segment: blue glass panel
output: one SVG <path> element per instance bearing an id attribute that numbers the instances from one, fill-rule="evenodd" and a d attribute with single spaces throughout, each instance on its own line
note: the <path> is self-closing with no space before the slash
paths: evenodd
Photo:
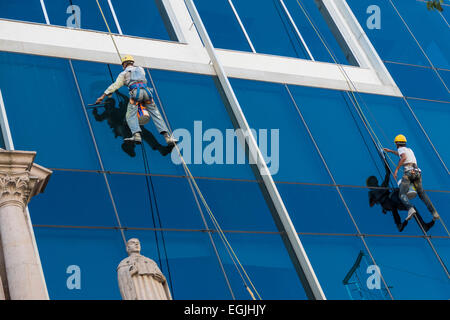
<path id="1" fill-rule="evenodd" d="M 447 277 L 432 250 L 424 239 L 412 238 L 392 238 L 366 237 L 366 240 L 382 273 L 388 285 L 392 287 L 391 291 L 395 299 L 449 299 L 450 285 Z"/>
<path id="2" fill-rule="evenodd" d="M 380 171 L 383 164 L 364 126 L 355 111 L 355 107 L 344 92 L 297 86 L 290 86 L 292 93 L 333 175 L 338 184 L 344 184 L 359 185 L 364 184 L 366 177 Z M 364 165 L 355 165 L 355 161 L 359 163 Z"/>
<path id="3" fill-rule="evenodd" d="M 317 277 L 327 299 L 331 300 L 340 299 L 347 300 L 351 299 L 343 282 L 344 279 L 354 264 L 359 254 L 363 249 L 363 244 L 358 238 L 351 236 L 344 236 L 340 237 L 334 236 L 320 236 L 302 235 L 300 238 L 302 242 Z M 365 285 L 365 279 L 361 283 Z"/>
<path id="4" fill-rule="evenodd" d="M 277 231 L 265 201 L 256 182 L 202 179 L 196 179 L 197 183 L 214 215 L 223 230 Z M 186 178 L 163 177 L 153 176 L 149 186 L 153 183 L 161 220 L 162 227 L 167 228 L 194 229 L 206 229 L 202 219 L 193 195 Z M 111 186 L 121 218 L 122 224 L 128 227 L 154 227 L 145 177 L 141 175 L 114 175 L 109 176 Z M 210 229 L 215 228 L 206 210 L 202 204 L 202 210 Z M 154 202 L 152 202 L 157 227 L 159 227 Z M 150 192 L 152 200 L 154 194 Z"/>
<path id="5" fill-rule="evenodd" d="M 450 28 L 441 17 L 437 10 L 430 11 L 426 9 L 426 3 L 417 1 L 409 3 L 407 1 L 397 0 L 393 1 L 403 18 L 406 22 L 426 54 L 435 66 L 435 67 L 450 68 L 450 43 L 448 40 L 450 37 Z"/>
<path id="6" fill-rule="evenodd" d="M 170 275 L 167 267 L 163 244 L 159 239 L 160 254 L 158 252 L 153 231 L 143 231 L 129 230 L 127 233 L 127 239 L 136 238 L 140 239 L 142 250 L 140 253 L 152 259 L 159 264 L 162 271 L 170 283 L 171 280 L 173 288 L 172 294 L 174 299 L 181 300 L 185 299 L 194 300 L 200 299 L 204 300 L 231 299 L 231 295 L 226 284 L 226 282 L 213 249 L 208 235 L 200 232 L 165 232 L 164 234 L 167 257 L 169 263 Z M 235 283 L 232 287 L 241 285 L 241 283 Z M 162 261 L 158 260 L 160 256 Z"/>
<path id="7" fill-rule="evenodd" d="M 35 228 L 34 230 L 48 290 L 50 299 L 57 300 L 112 300 L 121 299 L 117 278 L 116 268 L 120 262 L 126 255 L 124 244 L 119 232 L 114 230 L 67 229 Z M 81 288 L 69 290 L 67 286 L 67 282 L 73 283 L 68 278 L 75 273 L 71 271 L 67 272 L 68 267 L 73 265 L 80 267 L 81 277 Z"/>
<path id="8" fill-rule="evenodd" d="M 384 0 L 348 0 L 347 2 L 367 35 L 375 48 L 383 60 L 388 60 L 429 66 L 429 64 L 412 37 L 390 3 Z M 371 26 L 370 20 L 374 13 L 370 10 L 367 14 L 369 7 L 374 5 L 379 8 L 380 18 L 380 28 L 368 28 L 368 21 Z"/>
<path id="9" fill-rule="evenodd" d="M 209 0 L 196 0 L 195 4 L 211 39 L 214 46 L 220 48 L 230 49 L 244 51 L 251 51 L 251 49 L 228 1 L 226 0 L 217 0 L 213 2 Z M 223 28 L 225 24 L 227 28 Z"/>
<path id="10" fill-rule="evenodd" d="M 275 180 L 282 181 L 329 183 L 330 180 L 322 164 L 306 131 L 303 126 L 296 110 L 286 90 L 282 85 L 262 82 L 251 81 L 232 79 L 231 82 L 250 127 L 258 131 L 265 128 L 269 133 L 272 130 L 279 130 L 279 164 L 273 166 L 272 174 Z M 278 171 L 274 170 L 278 167 Z"/>
<path id="11" fill-rule="evenodd" d="M 134 0 L 130 11 L 130 3 L 122 0 L 114 0 L 112 3 L 121 28 L 123 33 L 123 34 L 157 39 L 171 40 L 168 33 L 165 28 L 164 23 L 156 5 L 155 1 L 141 0 Z"/>
<path id="12" fill-rule="evenodd" d="M 152 75 L 167 116 L 173 130 L 180 129 L 186 129 L 191 133 L 192 148 L 191 157 L 184 156 L 185 161 L 192 164 L 189 167 L 194 176 L 202 176 L 226 178 L 255 179 L 248 163 L 240 164 L 236 157 L 230 165 L 225 158 L 230 150 L 225 147 L 227 142 L 233 143 L 232 139 L 226 138 L 227 132 L 235 130 L 233 126 L 221 95 L 218 90 L 218 83 L 214 78 L 206 76 L 157 70 L 153 70 Z M 215 163 L 211 164 L 205 164 L 205 155 L 210 145 L 206 140 L 206 132 L 211 129 L 216 129 L 223 135 L 223 152 L 220 156 L 221 148 L 216 151 L 218 161 L 222 161 L 224 164 Z M 236 155 L 243 149 L 237 139 L 232 146 Z M 196 144 L 202 148 L 204 160 L 199 159 L 200 152 L 196 152 Z M 203 131 L 203 142 L 199 141 L 201 137 L 200 131 Z M 196 131 L 196 121 L 201 121 Z M 197 165 L 197 159 L 202 163 Z"/>
<path id="13" fill-rule="evenodd" d="M 197 179 L 197 183 L 202 191 L 208 204 L 223 230 L 268 231 L 278 231 L 264 199 L 259 186 L 256 182 L 243 181 L 233 180 L 235 181 L 201 179 Z M 211 228 L 213 223 L 208 222 Z"/>
<path id="14" fill-rule="evenodd" d="M 34 22 L 45 23 L 45 20 L 41 5 L 39 0 L 28 0 L 26 1 L 2 1 L 0 4 L 0 18 L 4 18 L 9 19 Z"/>
<path id="15" fill-rule="evenodd" d="M 108 176 L 117 207 L 121 217 L 122 224 L 127 227 L 148 228 L 160 228 L 152 191 L 152 184 L 156 196 L 157 206 L 159 211 L 161 224 L 163 228 L 197 229 L 205 229 L 193 195 L 186 179 L 182 178 L 152 176 L 149 180 L 150 195 L 152 201 L 155 224 L 153 222 L 152 214 L 145 176 L 139 175 L 112 174 Z"/>
<path id="16" fill-rule="evenodd" d="M 307 55 L 301 41 L 297 37 L 294 30 L 282 8 L 279 2 L 274 0 L 264 0 L 258 1 L 258 10 L 255 10 L 255 3 L 250 1 L 240 0 L 234 0 L 233 2 L 245 28 L 257 52 L 285 56 L 308 59 Z"/>
<path id="17" fill-rule="evenodd" d="M 213 78 L 199 75 L 162 71 L 152 71 L 152 75 L 164 108 L 162 109 L 155 94 L 155 100 L 160 110 L 165 112 L 176 135 L 176 129 L 182 130 L 191 137 L 185 137 L 191 142 L 190 149 L 185 143 L 186 153 L 183 149 L 184 159 L 189 165 L 193 176 L 205 176 L 243 178 L 253 178 L 249 165 L 243 164 L 232 165 L 226 164 L 226 129 L 234 129 L 215 85 Z M 123 138 L 129 136 L 128 127 L 124 121 L 128 96 L 127 89 L 123 87 L 120 95 L 112 95 L 114 107 L 110 115 L 102 116 L 104 109 L 99 109 L 97 117 L 94 110 L 89 111 L 89 115 L 102 156 L 105 168 L 112 171 L 145 172 L 142 157 L 142 151 L 140 147 L 130 150 L 128 148 L 122 149 Z M 107 65 L 87 62 L 75 61 L 74 65 L 84 99 L 86 103 L 94 101 L 106 88 L 120 71 L 119 67 L 111 66 L 111 75 Z M 176 150 L 167 155 L 166 145 L 163 138 L 156 130 L 151 120 L 143 132 L 151 173 L 184 175 L 181 165 L 177 164 L 178 156 Z M 217 156 L 224 164 L 215 163 L 206 165 L 203 155 L 210 143 L 203 141 L 203 134 L 209 129 L 216 129 L 223 138 L 223 156 Z M 153 151 L 149 148 L 149 144 L 157 149 Z M 239 144 L 236 148 L 241 148 Z"/>
<path id="18" fill-rule="evenodd" d="M 381 205 L 376 205 L 370 208 L 369 203 L 368 189 L 364 188 L 341 188 L 344 197 L 360 229 L 361 233 L 368 234 L 401 235 L 410 235 L 423 236 L 423 231 L 414 219 L 410 220 L 404 230 L 400 234 L 391 212 L 383 214 Z M 449 203 L 450 197 L 449 193 L 434 192 L 426 191 L 433 204 L 444 220 L 448 219 L 448 212 L 450 209 Z M 417 197 L 410 201 L 417 209 L 420 215 L 423 219 L 425 223 L 431 222 L 432 216 L 420 199 Z M 436 221 L 434 226 L 429 230 L 428 234 L 434 236 L 446 236 L 447 234 L 441 223 Z M 402 222 L 403 222 L 407 215 L 407 211 L 399 211 L 399 216 Z"/>
<path id="19" fill-rule="evenodd" d="M 14 144 L 16 149 L 37 151 L 36 162 L 46 167 L 57 168 L 98 169 L 98 160 L 92 142 L 86 120 L 69 65 L 66 60 L 46 57 L 16 54 L 0 52 L 0 84 Z"/>
<path id="20" fill-rule="evenodd" d="M 279 234 L 244 234 L 227 233 L 226 236 L 237 256 L 244 267 L 252 282 L 256 290 L 251 290 L 258 300 L 257 290 L 263 300 L 303 300 L 307 299 L 304 290 Z M 245 288 L 241 279 L 224 246 L 216 234 L 214 237 L 226 271 L 230 279 L 230 282 L 237 299 L 251 300 L 251 296 Z M 250 286 L 249 282 L 246 283 Z"/>
<path id="21" fill-rule="evenodd" d="M 450 104 L 408 99 L 408 102 L 430 138 L 443 160 L 448 166 L 450 163 L 450 146 L 447 139 L 448 131 L 448 125 L 450 122 Z"/>
<path id="22" fill-rule="evenodd" d="M 103 175 L 96 173 L 89 173 L 58 171 L 54 171 L 44 192 L 33 199 L 30 203 L 30 213 L 32 217 L 33 224 L 37 225 L 92 226 L 113 227 L 118 225 L 115 215 L 110 197 L 107 191 L 106 184 Z"/>
<path id="23" fill-rule="evenodd" d="M 408 146 L 412 148 L 415 154 L 418 164 L 422 171 L 424 189 L 449 190 L 450 186 L 450 178 L 445 172 L 442 165 L 403 99 L 384 96 L 360 94 L 364 102 L 363 107 L 368 118 L 371 123 L 374 130 L 384 147 L 395 149 L 393 138 L 400 133 L 405 135 L 408 141 Z M 389 154 L 391 169 L 398 163 L 398 157 Z M 374 171 L 365 175 L 361 176 L 364 182 L 367 176 L 377 173 Z M 384 177 L 384 168 L 382 175 Z M 439 123 L 438 119 L 434 120 Z"/>
<path id="24" fill-rule="evenodd" d="M 290 13 L 313 56 L 315 60 L 334 63 L 334 59 L 330 55 L 321 40 L 303 12 L 298 2 L 300 2 L 314 25 L 330 50 L 340 64 L 349 64 L 335 37 L 332 33 L 324 17 L 319 10 L 315 1 L 305 0 L 307 1 L 289 0 L 285 0 L 284 2 Z"/>
<path id="25" fill-rule="evenodd" d="M 411 97 L 436 100 L 450 101 L 450 92 L 447 90 L 442 81 L 433 69 L 429 68 L 415 67 L 406 65 L 392 64 L 386 64 L 389 71 L 402 92 L 404 96 Z M 437 71 L 440 75 L 443 71 Z"/>
<path id="26" fill-rule="evenodd" d="M 109 32 L 96 1 L 88 0 L 44 0 L 49 18 L 51 24 L 63 26 L 74 26 L 76 21 L 80 20 L 80 27 L 83 29 L 95 30 Z M 110 29 L 114 33 L 118 33 L 118 31 L 108 4 L 106 0 L 100 0 L 99 2 Z M 71 6 L 76 6 L 74 11 Z M 77 15 L 79 7 L 79 16 Z"/>
<path id="27" fill-rule="evenodd" d="M 297 232 L 330 233 L 345 233 L 352 234 L 356 233 L 356 229 L 335 188 L 326 186 L 314 186 L 298 184 L 284 183 L 277 183 L 277 187 L 293 222 Z"/>
<path id="28" fill-rule="evenodd" d="M 448 268 L 448 266 L 450 262 L 450 246 L 449 239 L 447 238 L 433 238 L 432 241 L 433 244 L 443 262 L 444 262 Z"/>

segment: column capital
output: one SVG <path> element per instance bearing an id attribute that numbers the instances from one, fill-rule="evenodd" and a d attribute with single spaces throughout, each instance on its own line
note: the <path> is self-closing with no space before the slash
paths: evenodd
<path id="1" fill-rule="evenodd" d="M 32 197 L 44 191 L 52 171 L 45 168 L 34 163 L 36 152 L 18 151 L 10 151 L 0 150 L 0 207 L 7 205 L 16 205 L 25 208 Z"/>

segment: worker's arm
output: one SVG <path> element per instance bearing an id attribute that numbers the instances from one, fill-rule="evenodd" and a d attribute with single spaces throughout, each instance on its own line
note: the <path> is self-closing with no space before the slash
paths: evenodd
<path id="1" fill-rule="evenodd" d="M 402 165 L 403 167 L 403 165 L 406 160 L 406 154 L 403 153 L 400 157 L 400 159 L 398 163 L 397 167 L 394 173 L 394 177 L 395 181 L 397 179 L 397 175 L 398 171 L 399 170 Z"/>
<path id="2" fill-rule="evenodd" d="M 399 156 L 398 152 L 393 150 L 391 150 L 387 148 L 383 148 L 384 151 L 387 152 L 392 153 L 398 156 Z"/>
<path id="3" fill-rule="evenodd" d="M 98 104 L 102 102 L 105 97 L 110 95 L 123 86 L 124 86 L 124 74 L 122 73 L 120 73 L 115 82 L 109 86 L 101 96 L 96 100 L 96 104 Z"/>

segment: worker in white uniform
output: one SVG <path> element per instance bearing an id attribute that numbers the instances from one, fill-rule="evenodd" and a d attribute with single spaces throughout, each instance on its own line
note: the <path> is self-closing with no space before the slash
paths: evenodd
<path id="1" fill-rule="evenodd" d="M 397 135 L 394 140 L 398 151 L 394 151 L 386 148 L 383 151 L 392 153 L 400 157 L 398 164 L 394 173 L 394 179 L 396 180 L 399 169 L 403 167 L 404 172 L 401 180 L 399 194 L 400 199 L 408 210 L 407 220 L 411 219 L 416 212 L 413 206 L 410 202 L 407 194 L 411 183 L 413 184 L 421 200 L 422 200 L 433 217 L 433 221 L 439 219 L 439 215 L 424 190 L 422 184 L 422 178 L 421 171 L 418 167 L 416 158 L 412 149 L 406 147 L 407 138 L 403 135 Z"/>
<path id="2" fill-rule="evenodd" d="M 127 109 L 126 118 L 127 123 L 132 133 L 132 137 L 124 138 L 125 142 L 132 142 L 140 144 L 142 140 L 141 135 L 141 130 L 137 114 L 139 106 L 139 104 L 143 104 L 150 114 L 155 125 L 160 134 L 163 135 L 168 145 L 173 145 L 178 141 L 169 134 L 167 127 L 153 99 L 152 93 L 152 89 L 147 87 L 147 82 L 145 72 L 143 68 L 139 66 L 134 66 L 134 58 L 129 55 L 122 58 L 122 66 L 124 70 L 118 76 L 115 82 L 108 87 L 102 95 L 96 100 L 96 104 L 100 104 L 106 96 L 109 96 L 123 86 L 127 86 L 129 90 L 130 98 Z"/>

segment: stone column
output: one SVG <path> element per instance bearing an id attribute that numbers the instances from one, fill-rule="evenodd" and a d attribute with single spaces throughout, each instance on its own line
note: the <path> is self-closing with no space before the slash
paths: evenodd
<path id="1" fill-rule="evenodd" d="M 5 296 L 12 300 L 47 300 L 46 288 L 33 243 L 31 232 L 28 226 L 25 208 L 32 197 L 44 191 L 52 171 L 33 163 L 36 153 L 23 151 L 0 151 L 0 236 L 7 287 Z"/>

